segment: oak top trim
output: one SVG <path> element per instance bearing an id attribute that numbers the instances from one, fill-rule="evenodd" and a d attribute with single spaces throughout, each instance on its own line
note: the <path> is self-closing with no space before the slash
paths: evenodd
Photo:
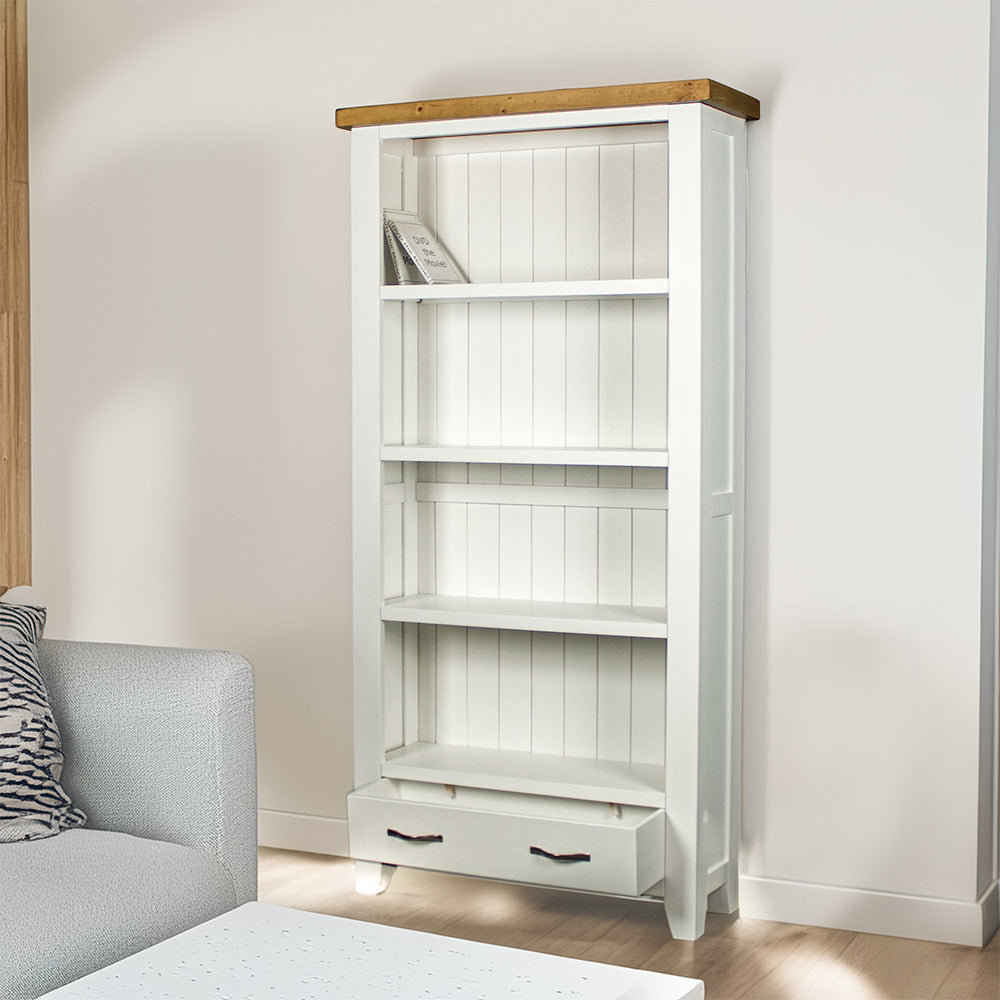
<path id="1" fill-rule="evenodd" d="M 752 121 L 760 118 L 760 105 L 758 100 L 710 79 L 694 80 L 555 90 L 443 99 L 336 109 L 336 126 L 345 129 L 371 125 L 398 124 L 502 115 L 664 104 L 701 103 Z"/>

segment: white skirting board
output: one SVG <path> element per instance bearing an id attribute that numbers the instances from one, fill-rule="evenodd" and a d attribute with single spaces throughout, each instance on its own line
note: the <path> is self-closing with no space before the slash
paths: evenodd
<path id="1" fill-rule="evenodd" d="M 1000 884 L 995 882 L 979 900 L 970 902 L 898 894 L 748 876 L 740 876 L 740 917 L 816 926 L 979 947 L 987 943 L 996 931 L 1000 920 Z"/>
<path id="2" fill-rule="evenodd" d="M 258 809 L 258 846 L 341 856 L 348 856 L 348 830 L 346 820 L 273 810 Z"/>

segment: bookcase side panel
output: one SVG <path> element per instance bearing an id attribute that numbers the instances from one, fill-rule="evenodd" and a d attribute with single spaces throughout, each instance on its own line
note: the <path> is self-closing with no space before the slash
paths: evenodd
<path id="1" fill-rule="evenodd" d="M 703 117 L 703 319 L 702 418 L 703 432 L 702 641 L 702 812 L 708 819 L 702 832 L 704 861 L 709 867 L 727 860 L 731 784 L 729 748 L 731 730 L 733 553 L 732 498 L 734 470 L 734 280 L 735 142 L 725 120 L 713 123 L 711 114 Z M 709 498 L 721 499 L 730 497 L 728 508 L 712 510 Z"/>
<path id="2" fill-rule="evenodd" d="M 736 304 L 742 293 L 743 227 L 742 123 L 708 108 L 684 108 L 671 118 L 671 336 L 668 381 L 669 394 L 670 504 L 668 590 L 670 629 L 667 693 L 667 796 L 668 824 L 665 904 L 674 936 L 687 938 L 701 935 L 710 884 L 708 874 L 727 879 L 716 899 L 723 910 L 735 906 L 738 761 L 733 741 L 738 728 L 738 666 L 734 660 L 738 554 L 735 515 L 742 498 L 736 484 L 742 473 L 740 436 L 742 308 Z M 676 775 L 671 762 L 682 760 L 689 766 Z"/>
<path id="3" fill-rule="evenodd" d="M 703 809 L 710 818 L 704 833 L 704 859 L 709 868 L 727 864 L 728 880 L 717 907 L 729 911 L 737 906 L 737 867 L 739 811 L 739 757 L 734 748 L 738 745 L 741 681 L 739 631 L 742 627 L 743 389 L 743 299 L 745 200 L 745 122 L 708 109 L 704 116 L 705 167 L 704 172 L 705 240 L 703 246 L 704 294 L 704 446 L 703 623 Z"/>
<path id="4" fill-rule="evenodd" d="M 670 331 L 667 383 L 670 504 L 667 535 L 667 598 L 668 620 L 665 751 L 667 812 L 664 903 L 673 936 L 692 940 L 703 933 L 707 891 L 706 871 L 700 854 L 701 802 L 699 773 L 701 766 L 700 686 L 702 510 L 702 362 L 701 355 L 702 303 L 702 176 L 703 164 L 701 108 L 695 106 L 672 109 L 669 127 L 670 307 Z"/>
<path id="5" fill-rule="evenodd" d="M 381 305 L 378 292 L 382 279 L 382 230 L 381 153 L 377 126 L 354 130 L 351 143 L 352 202 L 351 213 L 352 269 L 353 499 L 353 585 L 354 607 L 353 651 L 354 663 L 354 763 L 356 787 L 379 778 L 383 752 L 382 695 L 383 633 L 379 613 L 383 590 L 381 575 L 382 493 L 380 385 L 381 361 Z"/>

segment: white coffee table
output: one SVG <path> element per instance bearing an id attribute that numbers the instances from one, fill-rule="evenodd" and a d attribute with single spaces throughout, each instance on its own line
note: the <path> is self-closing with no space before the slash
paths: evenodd
<path id="1" fill-rule="evenodd" d="M 558 957 L 307 912 L 252 902 L 45 995 L 44 1000 L 366 1000 L 636 1000 L 704 1000 L 702 981 Z"/>

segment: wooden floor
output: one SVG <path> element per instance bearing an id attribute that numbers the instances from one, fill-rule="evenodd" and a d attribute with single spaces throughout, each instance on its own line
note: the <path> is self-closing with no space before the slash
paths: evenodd
<path id="1" fill-rule="evenodd" d="M 704 979 L 708 1000 L 743 998 L 768 1000 L 857 1000 L 861 998 L 995 1000 L 1000 996 L 997 935 L 986 949 L 980 949 L 737 918 L 709 914 L 705 936 L 695 943 L 671 940 L 660 904 L 616 899 L 399 869 L 387 893 L 371 898 L 353 892 L 353 864 L 344 858 L 260 848 L 259 899 L 264 902 L 501 945 Z"/>

